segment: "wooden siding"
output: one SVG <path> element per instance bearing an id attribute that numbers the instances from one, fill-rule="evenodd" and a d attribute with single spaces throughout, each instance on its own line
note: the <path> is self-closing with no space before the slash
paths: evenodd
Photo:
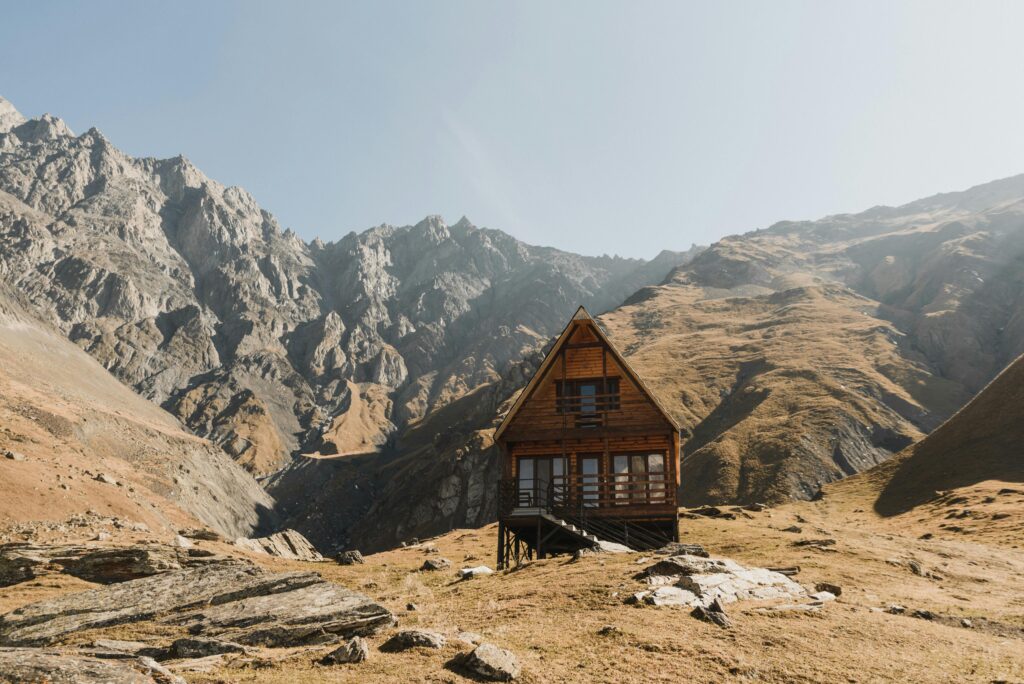
<path id="1" fill-rule="evenodd" d="M 616 354 L 599 342 L 587 324 L 578 325 L 567 345 L 558 352 L 559 356 L 534 391 L 521 407 L 510 423 L 504 438 L 511 442 L 531 439 L 531 432 L 543 440 L 553 430 L 577 429 L 576 416 L 569 412 L 558 412 L 557 382 L 562 380 L 583 379 L 618 378 L 619 394 L 617 405 L 604 413 L 602 426 L 619 433 L 665 431 L 671 428 L 656 406 L 632 380 L 616 359 Z"/>
<path id="2" fill-rule="evenodd" d="M 520 498 L 525 491 L 527 500 L 553 501 L 558 496 L 576 506 L 583 506 L 589 516 L 655 521 L 674 520 L 677 514 L 677 491 L 680 481 L 680 438 L 678 429 L 603 335 L 597 332 L 594 321 L 588 316 L 584 319 L 574 318 L 530 384 L 499 431 L 498 442 L 504 462 L 504 480 Z M 525 485 L 518 480 L 520 458 L 566 458 L 565 477 L 560 480 L 561 494 L 556 495 L 552 482 L 531 479 L 532 485 Z M 631 472 L 624 479 L 615 477 L 613 458 L 617 455 L 658 454 L 664 454 L 664 479 L 652 478 L 645 471 Z M 589 380 L 596 386 L 597 397 L 587 396 L 588 411 L 581 411 L 582 398 L 567 399 L 562 381 Z M 579 466 L 583 456 L 599 458 L 599 473 L 584 480 Z M 619 392 L 608 392 L 604 379 L 615 379 Z"/>

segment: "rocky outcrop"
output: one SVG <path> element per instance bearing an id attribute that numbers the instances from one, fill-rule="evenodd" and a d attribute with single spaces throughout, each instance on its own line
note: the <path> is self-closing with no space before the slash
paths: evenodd
<path id="1" fill-rule="evenodd" d="M 688 255 L 665 252 L 653 261 L 586 257 L 525 245 L 498 231 L 480 229 L 464 219 L 450 226 L 436 216 L 409 227 L 381 226 L 328 243 L 305 243 L 285 230 L 242 189 L 220 186 L 182 157 L 166 160 L 136 159 L 123 154 L 94 129 L 77 137 L 56 117 L 26 120 L 4 101 L 0 121 L 0 276 L 27 295 L 37 311 L 128 385 L 172 411 L 197 433 L 216 442 L 255 474 L 277 471 L 294 451 L 337 453 L 381 447 L 393 432 L 496 378 L 503 367 L 553 334 L 580 301 L 600 311 L 615 305 L 636 288 L 659 281 Z M 355 423 L 361 426 L 355 438 L 348 434 Z"/>
<path id="2" fill-rule="evenodd" d="M 91 582 L 105 584 L 121 582 L 189 567 L 216 564 L 245 564 L 245 561 L 210 553 L 195 553 L 196 549 L 184 549 L 157 544 L 140 544 L 104 547 L 92 545 L 42 545 L 26 543 L 0 544 L 0 586 L 7 586 L 53 573 L 63 573 Z"/>
<path id="3" fill-rule="evenodd" d="M 42 646 L 73 638 L 86 638 L 87 630 L 156 619 L 165 624 L 182 626 L 193 635 L 248 645 L 281 646 L 328 643 L 357 635 L 367 635 L 394 624 L 393 614 L 367 597 L 324 580 L 314 573 L 273 574 L 245 566 L 212 566 L 173 571 L 24 606 L 0 617 L 0 646 Z"/>
<path id="4" fill-rule="evenodd" d="M 747 568 L 729 559 L 682 555 L 665 558 L 648 567 L 637 576 L 655 589 L 639 592 L 630 597 L 630 602 L 662 606 L 710 607 L 713 603 L 719 605 L 745 600 L 791 599 L 805 596 L 806 592 L 801 586 L 780 573 L 761 568 Z"/>
<path id="5" fill-rule="evenodd" d="M 324 561 L 323 557 L 307 539 L 295 530 L 287 529 L 267 537 L 255 538 L 239 538 L 234 542 L 236 546 L 255 552 L 288 559 L 315 562 Z"/>
<path id="6" fill-rule="evenodd" d="M 53 684 L 154 684 L 154 678 L 143 673 L 126 663 L 58 653 L 26 648 L 0 648 L 0 681 L 11 682 L 45 682 Z"/>

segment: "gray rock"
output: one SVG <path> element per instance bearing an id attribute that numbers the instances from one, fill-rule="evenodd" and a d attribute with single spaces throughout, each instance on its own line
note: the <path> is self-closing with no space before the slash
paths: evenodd
<path id="1" fill-rule="evenodd" d="M 433 631 L 416 629 L 400 631 L 385 642 L 380 649 L 387 651 L 400 651 L 412 648 L 442 649 L 446 642 L 445 636 Z"/>
<path id="2" fill-rule="evenodd" d="M 314 573 L 268 573 L 254 567 L 212 565 L 174 571 L 26 605 L 0 617 L 0 645 L 35 646 L 51 644 L 90 629 L 150 620 L 183 626 L 193 634 L 247 645 L 286 646 L 331 642 L 343 638 L 374 633 L 395 623 L 394 615 L 365 596 L 325 581 Z"/>
<path id="3" fill-rule="evenodd" d="M 361 552 L 357 550 L 349 550 L 338 553 L 335 558 L 336 562 L 341 565 L 346 565 L 361 564 L 365 562 Z"/>
<path id="4" fill-rule="evenodd" d="M 201 528 L 187 528 L 185 529 L 179 530 L 178 534 L 186 538 L 207 541 L 223 541 L 222 535 L 212 530 Z"/>
<path id="5" fill-rule="evenodd" d="M 451 567 L 451 563 L 448 559 L 442 558 L 427 558 L 424 562 L 420 569 L 423 571 L 437 571 L 447 569 Z"/>
<path id="6" fill-rule="evenodd" d="M 7 449 L 4 453 L 5 458 L 15 461 L 25 461 L 26 459 L 25 455 L 19 452 L 8 450 Z"/>
<path id="7" fill-rule="evenodd" d="M 214 638 L 192 637 L 176 639 L 167 649 L 167 657 L 183 659 L 200 658 L 215 655 L 229 653 L 245 653 L 252 650 L 241 644 Z"/>
<path id="8" fill-rule="evenodd" d="M 186 551 L 158 544 L 141 544 L 113 547 L 82 545 L 42 545 L 26 543 L 0 544 L 0 586 L 6 586 L 55 572 L 67 574 L 92 582 L 104 584 L 120 582 L 199 565 L 228 564 L 249 564 L 245 561 L 213 554 L 208 556 L 194 556 Z"/>
<path id="9" fill-rule="evenodd" d="M 105 473 L 98 473 L 93 479 L 106 484 L 115 485 L 119 484 L 117 480 L 111 476 Z"/>
<path id="10" fill-rule="evenodd" d="M 510 651 L 488 643 L 482 643 L 472 651 L 459 659 L 458 664 L 476 676 L 489 681 L 510 681 L 517 678 L 521 672 L 521 666 L 515 655 Z"/>
<path id="11" fill-rule="evenodd" d="M 474 646 L 478 645 L 483 642 L 484 638 L 481 634 L 475 632 L 461 631 L 456 634 L 456 638 L 466 644 Z"/>
<path id="12" fill-rule="evenodd" d="M 257 553 L 263 553 L 278 557 L 296 560 L 315 562 L 324 561 L 323 557 L 309 541 L 300 533 L 290 528 L 266 537 L 256 538 L 240 538 L 235 541 L 235 545 Z"/>
<path id="13" fill-rule="evenodd" d="M 369 646 L 366 640 L 361 637 L 356 636 L 335 650 L 326 655 L 320 662 L 327 665 L 354 663 L 365 662 L 369 657 Z"/>
<path id="14" fill-rule="evenodd" d="M 154 684 L 155 679 L 121 662 L 111 662 L 83 656 L 68 655 L 36 649 L 16 648 L 0 648 L 0 681 L 9 682 L 46 682 L 50 684 Z"/>
<path id="15" fill-rule="evenodd" d="M 731 628 L 732 624 L 719 602 L 715 601 L 712 606 L 705 607 L 701 606 L 695 607 L 691 614 L 698 619 L 712 623 L 726 629 Z"/>

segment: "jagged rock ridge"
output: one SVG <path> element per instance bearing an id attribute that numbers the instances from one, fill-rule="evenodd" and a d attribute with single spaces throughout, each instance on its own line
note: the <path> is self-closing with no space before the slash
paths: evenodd
<path id="1" fill-rule="evenodd" d="M 25 119 L 4 100 L 0 105 L 0 277 L 22 292 L 38 312 L 124 382 L 172 412 L 199 435 L 209 437 L 256 474 L 268 474 L 286 463 L 288 454 L 300 451 L 334 454 L 374 452 L 406 426 L 499 376 L 501 370 L 556 332 L 566 314 L 581 301 L 600 311 L 614 306 L 639 287 L 659 281 L 689 254 L 665 252 L 653 261 L 577 255 L 526 245 L 499 231 L 477 228 L 464 218 L 451 226 L 433 216 L 412 227 L 381 226 L 331 242 L 306 243 L 284 229 L 243 190 L 211 181 L 183 157 L 165 160 L 132 158 L 119 151 L 95 128 L 77 137 L 55 116 Z"/>

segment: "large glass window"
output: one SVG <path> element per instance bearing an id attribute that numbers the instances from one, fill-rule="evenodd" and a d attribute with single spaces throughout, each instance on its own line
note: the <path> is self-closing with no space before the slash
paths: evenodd
<path id="1" fill-rule="evenodd" d="M 614 499 L 616 505 L 658 503 L 666 501 L 666 486 L 665 457 L 663 453 L 636 453 L 632 454 L 614 454 L 612 461 L 614 473 Z"/>

